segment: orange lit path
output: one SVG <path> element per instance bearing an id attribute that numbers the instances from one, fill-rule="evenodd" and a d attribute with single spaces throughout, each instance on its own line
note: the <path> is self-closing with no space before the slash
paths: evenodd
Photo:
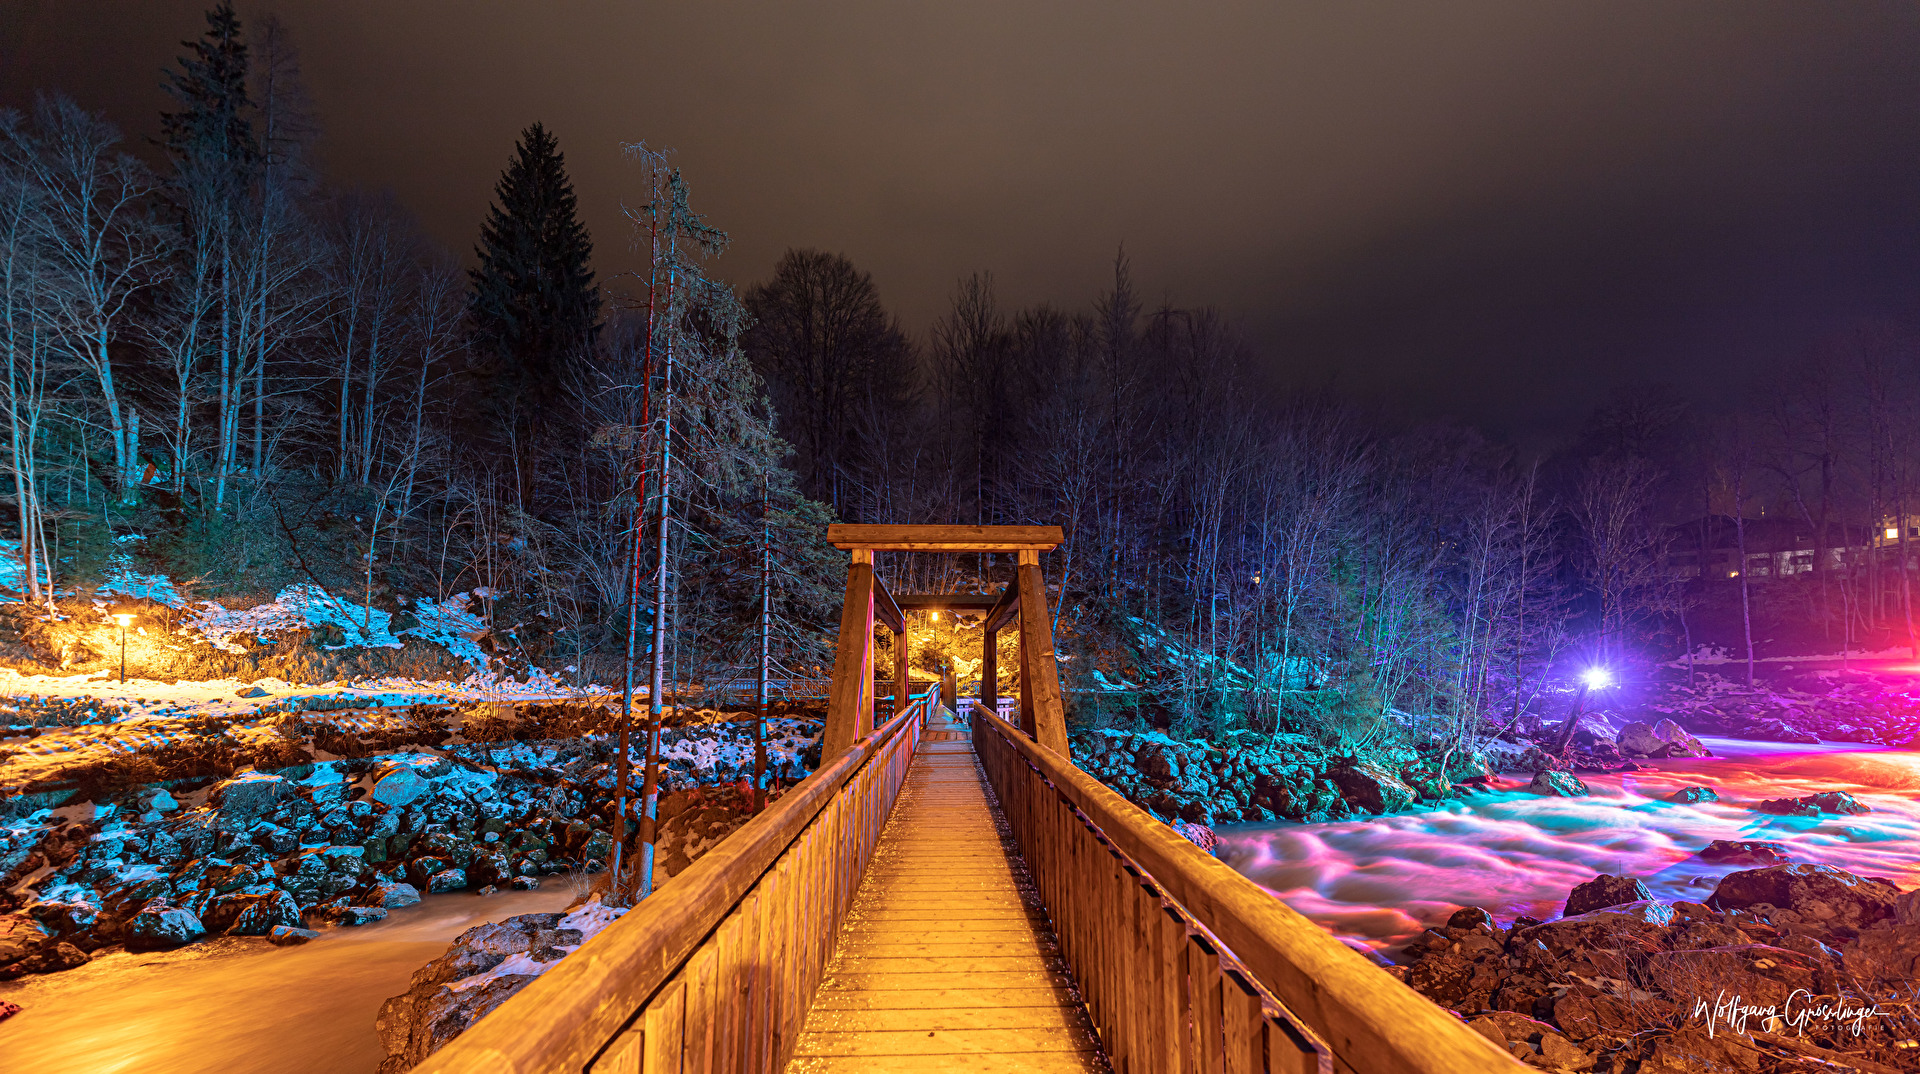
<path id="1" fill-rule="evenodd" d="M 1108 1066 L 1030 878 L 987 786 L 963 727 L 944 709 L 928 721 L 927 742 L 916 757 L 855 898 L 789 1066 L 791 1074 L 846 1071 L 968 1070 L 1105 1071 Z"/>

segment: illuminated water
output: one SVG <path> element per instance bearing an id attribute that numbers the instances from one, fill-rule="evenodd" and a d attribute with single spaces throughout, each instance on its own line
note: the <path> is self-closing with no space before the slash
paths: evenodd
<path id="1" fill-rule="evenodd" d="M 546 890 L 484 897 L 468 894 L 431 895 L 419 905 L 394 911 L 383 922 L 357 928 L 329 930 L 307 945 L 277 949 L 260 940 L 223 939 L 159 954 L 113 954 L 67 972 L 0 983 L 0 997 L 26 1009 L 0 1025 L 0 1071 L 42 1074 L 240 1074 L 257 1071 L 279 1074 L 368 1074 L 384 1056 L 372 1026 L 382 1001 L 407 989 L 412 972 L 444 951 L 449 939 L 473 925 L 518 914 L 563 910 L 573 897 L 562 882 L 549 881 Z"/>
<path id="2" fill-rule="evenodd" d="M 1593 795 L 1576 799 L 1540 797 L 1521 790 L 1524 780 L 1504 780 L 1497 789 L 1433 811 L 1354 822 L 1243 826 L 1221 829 L 1223 860 L 1323 926 L 1378 948 L 1392 949 L 1462 905 L 1483 905 L 1501 919 L 1525 913 L 1545 919 L 1559 914 L 1569 889 L 1601 872 L 1633 874 L 1646 880 L 1656 898 L 1703 900 L 1722 874 L 1749 866 L 1708 865 L 1693 855 L 1714 838 L 1785 843 L 1793 861 L 1825 864 L 1920 887 L 1920 752 L 1841 744 L 1810 747 L 1707 738 L 1717 757 L 1653 762 L 1654 767 L 1609 777 L 1585 777 Z M 1788 818 L 1755 813 L 1748 806 L 1759 799 L 1793 797 L 1828 790 L 1848 790 L 1875 811 L 1856 817 Z M 1713 786 L 1722 800 L 1683 806 L 1658 799 L 1687 784 Z"/>

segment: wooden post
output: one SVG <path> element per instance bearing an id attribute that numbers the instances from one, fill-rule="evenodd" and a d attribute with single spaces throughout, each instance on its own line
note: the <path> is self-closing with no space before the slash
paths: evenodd
<path id="1" fill-rule="evenodd" d="M 873 608 L 872 551 L 855 549 L 849 569 L 823 739 L 822 766 L 843 753 L 871 731 Z"/>
<path id="2" fill-rule="evenodd" d="M 950 709 L 957 709 L 958 704 L 957 691 L 957 675 L 955 667 L 950 658 L 942 673 L 942 692 L 941 701 L 944 706 Z"/>
<path id="3" fill-rule="evenodd" d="M 983 632 L 982 666 L 979 696 L 981 704 L 991 712 L 997 710 L 997 631 L 989 629 Z"/>
<path id="4" fill-rule="evenodd" d="M 1034 723 L 1033 736 L 1039 744 L 1065 758 L 1070 757 L 1070 748 L 1065 727 L 1064 708 L 1044 584 L 1035 551 L 1023 550 L 1018 553 L 1018 580 L 1021 600 L 1020 627 L 1023 644 L 1023 697 L 1030 696 Z"/>
<path id="5" fill-rule="evenodd" d="M 909 703 L 908 634 L 904 627 L 894 635 L 895 647 L 893 709 L 894 716 L 904 711 Z"/>
<path id="6" fill-rule="evenodd" d="M 1019 723 L 1022 729 L 1030 738 L 1035 737 L 1036 725 L 1031 687 L 1032 681 L 1032 671 L 1030 649 L 1025 630 L 1021 629 L 1018 633 L 1019 673 Z"/>

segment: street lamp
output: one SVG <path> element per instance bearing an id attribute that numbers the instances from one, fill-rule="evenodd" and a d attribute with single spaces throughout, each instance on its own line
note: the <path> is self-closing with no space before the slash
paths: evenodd
<path id="1" fill-rule="evenodd" d="M 1576 694 L 1570 713 L 1563 722 L 1557 735 L 1553 751 L 1557 755 L 1564 755 L 1569 747 L 1572 735 L 1588 695 L 1590 691 L 1608 688 L 1613 684 L 1613 675 L 1609 669 L 1593 665 L 1579 675 L 1581 685 Z"/>
<path id="2" fill-rule="evenodd" d="M 126 643 L 127 631 L 133 618 L 132 613 L 116 613 L 111 616 L 118 625 L 120 637 L 120 666 L 119 681 L 124 683 L 126 678 Z"/>

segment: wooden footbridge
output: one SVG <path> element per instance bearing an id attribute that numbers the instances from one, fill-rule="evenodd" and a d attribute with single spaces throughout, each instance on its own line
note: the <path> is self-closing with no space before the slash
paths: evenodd
<path id="1" fill-rule="evenodd" d="M 1424 1074 L 1527 1070 L 1514 1058 L 1072 764 L 1039 558 L 1062 539 L 1058 527 L 832 526 L 829 539 L 852 553 L 820 769 L 596 937 L 416 1068 L 430 1074 L 891 1071 L 1055 1071 Z M 962 703 L 935 690 L 909 699 L 903 643 L 894 646 L 892 717 L 875 727 L 875 629 L 905 638 L 903 607 L 963 607 L 986 616 L 981 700 Z M 873 573 L 873 554 L 894 551 L 1014 553 L 1018 578 L 996 598 L 893 598 Z M 1021 669 L 1017 723 L 995 716 L 994 636 L 1011 625 L 1018 632 Z"/>

